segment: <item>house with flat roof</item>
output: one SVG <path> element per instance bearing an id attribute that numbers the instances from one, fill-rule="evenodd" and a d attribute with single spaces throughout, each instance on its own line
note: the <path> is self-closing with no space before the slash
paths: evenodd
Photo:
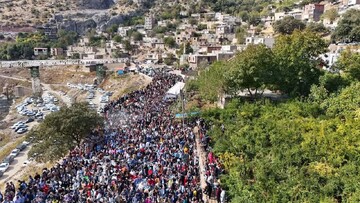
<path id="1" fill-rule="evenodd" d="M 38 47 L 34 48 L 34 55 L 37 56 L 44 56 L 48 55 L 48 48 L 45 48 Z"/>
<path id="2" fill-rule="evenodd" d="M 275 38 L 271 37 L 257 37 L 253 36 L 251 37 L 247 37 L 245 41 L 246 46 L 250 44 L 263 44 L 270 48 L 272 48 L 275 42 Z"/>
<path id="3" fill-rule="evenodd" d="M 320 18 L 321 16 L 324 12 L 324 5 L 322 4 L 307 4 L 309 5 L 305 5 L 304 8 L 303 12 L 302 19 L 303 20 L 311 22 L 316 22 L 320 21 Z"/>

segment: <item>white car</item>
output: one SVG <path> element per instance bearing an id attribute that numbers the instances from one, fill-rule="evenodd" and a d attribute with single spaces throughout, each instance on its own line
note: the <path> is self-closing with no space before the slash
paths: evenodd
<path id="1" fill-rule="evenodd" d="M 20 152 L 20 150 L 19 149 L 16 149 L 12 150 L 13 151 L 9 154 L 12 156 L 16 157 Z"/>
<path id="2" fill-rule="evenodd" d="M 26 141 L 25 141 L 24 140 L 22 144 L 26 145 L 27 147 L 30 143 Z"/>
<path id="3" fill-rule="evenodd" d="M 16 133 L 18 134 L 22 134 L 26 132 L 27 132 L 27 128 L 21 128 L 17 130 Z"/>
<path id="4" fill-rule="evenodd" d="M 1 163 L 0 166 L 0 172 L 4 172 L 8 169 L 9 165 L 9 163 Z"/>
<path id="5" fill-rule="evenodd" d="M 14 125 L 10 127 L 12 129 L 16 129 L 19 125 L 23 125 L 26 124 L 22 121 L 20 121 L 14 124 Z"/>

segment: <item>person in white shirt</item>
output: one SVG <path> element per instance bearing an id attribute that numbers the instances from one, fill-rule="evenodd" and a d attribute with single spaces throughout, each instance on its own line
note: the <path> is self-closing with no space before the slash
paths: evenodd
<path id="1" fill-rule="evenodd" d="M 220 199 L 221 203 L 225 203 L 226 198 L 225 197 L 225 191 L 223 188 L 220 194 Z"/>

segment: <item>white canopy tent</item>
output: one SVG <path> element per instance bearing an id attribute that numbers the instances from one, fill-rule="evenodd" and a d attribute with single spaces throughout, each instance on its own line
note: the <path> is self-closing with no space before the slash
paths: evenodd
<path id="1" fill-rule="evenodd" d="M 185 84 L 186 83 L 181 82 L 177 82 L 174 86 L 169 89 L 166 94 L 164 99 L 166 100 L 171 99 L 176 99 L 178 95 L 179 95 L 181 90 L 184 88 Z"/>

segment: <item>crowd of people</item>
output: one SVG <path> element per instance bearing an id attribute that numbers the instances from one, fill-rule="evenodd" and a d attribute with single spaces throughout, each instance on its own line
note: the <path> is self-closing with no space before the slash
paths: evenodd
<path id="1" fill-rule="evenodd" d="M 7 183 L 5 193 L 1 194 L 2 198 L 0 202 L 30 203 L 55 203 L 60 202 L 71 203 L 75 202 L 94 203 L 102 202 L 113 203 L 117 202 L 136 203 L 155 203 L 159 202 L 174 203 L 198 203 L 203 202 L 203 191 L 200 185 L 200 179 L 199 158 L 196 152 L 194 126 L 200 126 L 200 134 L 205 135 L 203 122 L 177 122 L 170 110 L 171 103 L 163 99 L 166 91 L 177 82 L 183 80 L 180 76 L 159 72 L 145 89 L 135 91 L 109 103 L 105 108 L 106 125 L 104 129 L 94 131 L 88 140 L 84 141 L 81 146 L 72 150 L 66 158 L 50 169 L 44 168 L 41 174 L 37 174 L 33 177 L 29 176 L 29 181 L 19 181 L 16 187 L 13 182 Z M 223 202 L 221 189 L 216 180 L 221 172 L 219 164 L 210 157 L 206 170 L 207 188 L 207 194 L 216 198 L 219 202 Z"/>
<path id="2" fill-rule="evenodd" d="M 207 134 L 207 129 L 210 127 L 207 127 L 205 122 L 200 122 L 198 126 L 200 127 L 199 134 L 199 135 L 203 149 L 207 156 L 205 158 L 206 163 L 205 166 L 205 173 L 206 187 L 204 193 L 211 199 L 215 199 L 219 203 L 224 203 L 226 200 L 225 190 L 220 184 L 220 176 L 224 171 L 224 170 L 217 158 L 213 153 L 211 148 L 209 145 L 210 141 L 210 137 Z"/>

